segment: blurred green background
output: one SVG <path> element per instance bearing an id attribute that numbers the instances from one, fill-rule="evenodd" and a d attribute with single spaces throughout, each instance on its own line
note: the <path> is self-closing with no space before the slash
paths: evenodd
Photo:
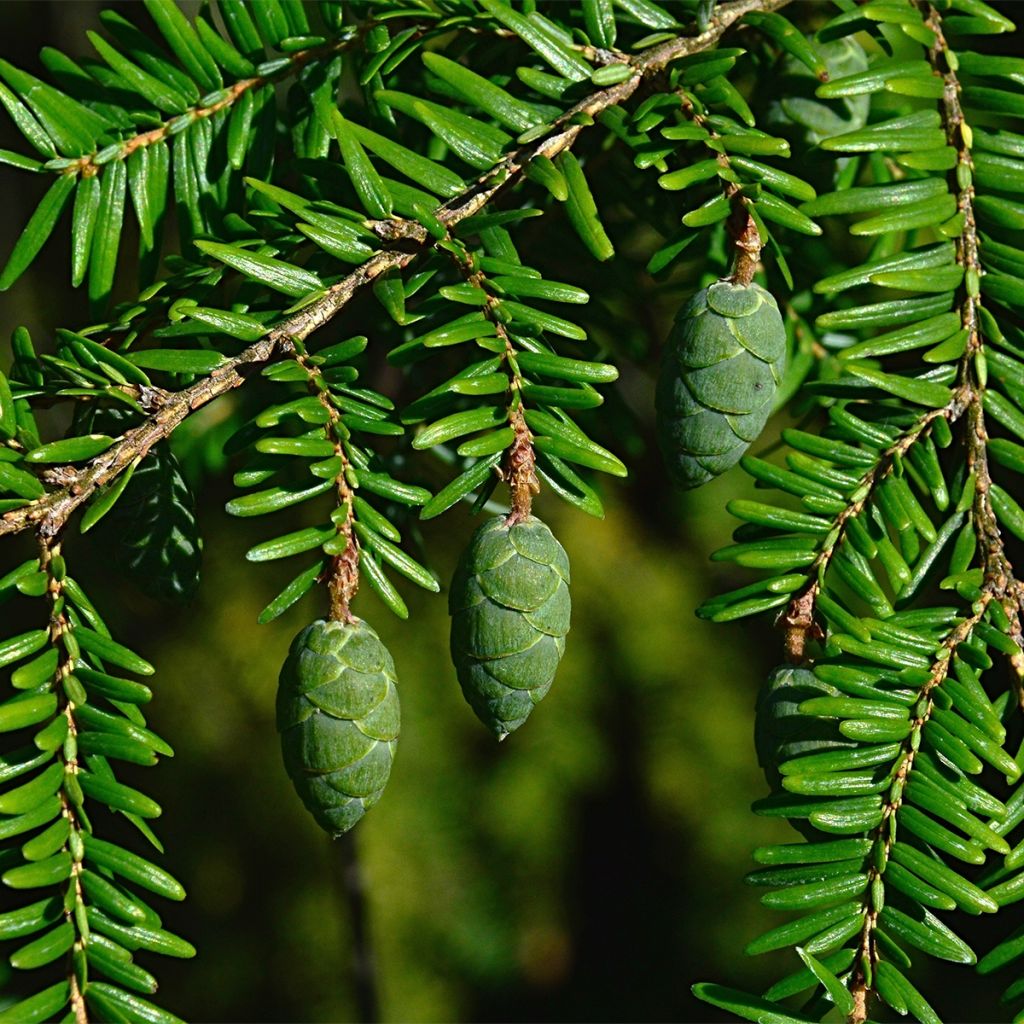
<path id="1" fill-rule="evenodd" d="M 382 1018 L 388 1021 L 697 1021 L 719 1019 L 688 992 L 691 982 L 705 978 L 757 990 L 798 965 L 741 956 L 744 943 L 778 921 L 742 883 L 752 846 L 796 837 L 782 824 L 752 816 L 747 805 L 765 791 L 751 743 L 752 709 L 759 682 L 780 658 L 770 618 L 712 627 L 692 614 L 702 597 L 744 582 L 734 571 L 706 559 L 731 533 L 724 503 L 750 486 L 736 472 L 689 496 L 670 493 L 650 445 L 636 444 L 626 453 L 632 480 L 606 488 L 607 518 L 596 522 L 544 494 L 536 507 L 565 545 L 573 565 L 573 629 L 555 687 L 526 727 L 498 747 L 463 702 L 447 654 L 446 600 L 403 587 L 412 619 L 400 624 L 369 594 L 360 595 L 355 611 L 372 622 L 394 654 L 401 686 L 404 731 L 386 797 L 354 832 L 365 880 Z M 256 614 L 290 576 L 287 566 L 245 564 L 244 551 L 274 526 L 229 518 L 222 509 L 231 492 L 223 477 L 204 479 L 198 496 L 206 546 L 203 586 L 193 607 L 168 610 L 107 571 L 105 553 L 69 539 L 67 557 L 118 635 L 157 665 L 151 724 L 175 745 L 177 756 L 137 779 L 165 808 L 158 830 L 169 846 L 165 863 L 190 890 L 187 902 L 167 908 L 166 921 L 200 949 L 196 961 L 156 963 L 164 1006 L 194 1021 L 358 1021 L 352 969 L 352 920 L 342 881 L 342 856 L 301 807 L 281 767 L 273 714 L 277 672 L 293 634 L 323 611 L 321 594 L 312 595 L 268 627 L 256 627 Z M 67 289 L 67 232 L 59 230 L 31 272 L 0 303 L 3 331 L 25 323 L 42 346 L 54 325 L 88 322 L 83 299 Z M 81 53 L 99 6 L 92 2 L 9 2 L 0 5 L 1 55 L 35 71 L 41 44 Z M 646 352 L 663 337 L 679 300 L 671 291 L 661 296 L 630 262 L 605 273 L 618 351 Z M 0 238 L 5 249 L 20 230 L 41 188 L 29 175 L 1 168 Z M 462 510 L 423 530 L 432 566 L 445 581 L 474 524 Z M 996 1019 L 969 970 L 950 968 L 958 981 L 943 994 L 950 1020 Z M 647 439 L 653 382 L 649 371 L 627 369 L 609 422 L 632 411 Z M 570 250 L 558 276 L 569 280 L 587 262 Z M 216 428 L 231 406 L 204 411 L 200 426 Z M 19 149 L 19 141 L 4 122 L 0 146 Z M 144 20 L 139 4 L 112 5 Z"/>

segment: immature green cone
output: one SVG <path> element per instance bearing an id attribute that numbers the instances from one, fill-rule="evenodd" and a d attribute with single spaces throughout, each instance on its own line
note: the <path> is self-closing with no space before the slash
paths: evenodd
<path id="1" fill-rule="evenodd" d="M 824 719 L 800 713 L 797 708 L 804 701 L 820 697 L 841 695 L 836 688 L 818 679 L 811 670 L 791 665 L 782 665 L 772 671 L 758 694 L 755 716 L 755 747 L 759 762 L 771 787 L 777 790 L 780 780 L 778 766 L 788 760 L 807 754 L 819 753 L 857 745 L 839 733 L 837 720 Z"/>
<path id="2" fill-rule="evenodd" d="M 660 447 L 672 478 L 685 489 L 699 486 L 733 466 L 765 427 L 784 368 L 786 355 L 786 331 L 774 297 L 757 284 L 743 285 L 720 281 L 696 293 L 678 315 L 665 347 L 656 394 L 657 430 Z"/>
<path id="3" fill-rule="evenodd" d="M 840 734 L 838 720 L 821 718 L 801 713 L 798 709 L 802 702 L 815 698 L 840 696 L 840 690 L 817 678 L 811 670 L 791 665 L 781 665 L 771 672 L 759 692 L 756 704 L 754 731 L 755 747 L 759 763 L 773 795 L 785 793 L 779 766 L 795 758 L 854 747 L 858 744 Z M 821 837 L 815 828 L 803 819 L 789 819 L 791 825 L 809 840 Z"/>
<path id="4" fill-rule="evenodd" d="M 449 609 L 452 616 L 451 654 L 464 696 L 483 723 L 502 739 L 521 725 L 550 688 L 565 646 L 565 638 L 570 626 L 569 563 L 566 553 L 544 522 L 532 516 L 509 527 L 503 515 L 479 526 L 458 564 L 449 595 Z"/>
<path id="5" fill-rule="evenodd" d="M 867 93 L 826 100 L 815 95 L 815 90 L 821 83 L 810 69 L 793 57 L 788 57 L 782 62 L 779 77 L 781 99 L 773 99 L 766 116 L 766 122 L 773 130 L 804 143 L 815 145 L 825 139 L 863 128 L 867 123 L 871 98 Z M 869 61 L 865 50 L 852 36 L 826 43 L 815 43 L 833 81 L 868 69 Z"/>
<path id="6" fill-rule="evenodd" d="M 280 674 L 277 701 L 277 725 L 281 738 L 285 766 L 301 799 L 322 828 L 336 836 L 348 831 L 380 797 L 389 776 L 399 732 L 400 714 L 393 659 L 372 628 L 360 619 L 350 623 L 318 620 L 296 635 Z"/>
<path id="7" fill-rule="evenodd" d="M 866 127 L 872 98 L 868 93 L 829 99 L 818 97 L 815 90 L 822 84 L 812 70 L 792 56 L 788 56 L 778 66 L 775 88 L 760 125 L 772 134 L 788 139 L 794 148 L 806 152 L 799 174 L 823 192 L 831 190 L 852 158 L 814 149 L 824 140 Z M 869 69 L 868 55 L 853 36 L 826 43 L 812 42 L 824 61 L 832 81 Z"/>

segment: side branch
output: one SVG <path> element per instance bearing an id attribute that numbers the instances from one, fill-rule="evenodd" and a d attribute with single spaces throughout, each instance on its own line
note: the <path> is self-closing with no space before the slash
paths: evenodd
<path id="1" fill-rule="evenodd" d="M 807 660 L 806 647 L 808 638 L 814 635 L 817 628 L 814 618 L 816 600 L 832 558 L 846 535 L 850 522 L 860 515 L 885 481 L 892 473 L 897 463 L 930 429 L 935 420 L 943 417 L 953 422 L 963 414 L 967 401 L 963 389 L 958 389 L 951 403 L 945 407 L 931 410 L 920 417 L 883 452 L 876 463 L 864 473 L 848 504 L 835 518 L 820 551 L 808 571 L 810 579 L 807 585 L 794 596 L 776 623 L 785 630 L 785 650 L 788 662 L 799 664 Z"/>
<path id="2" fill-rule="evenodd" d="M 944 88 L 940 105 L 943 123 L 949 144 L 957 152 L 957 164 L 949 176 L 957 196 L 958 210 L 963 219 L 963 229 L 957 243 L 957 262 L 963 267 L 965 277 L 959 310 L 963 329 L 967 332 L 967 342 L 959 370 L 961 386 L 968 396 L 964 444 L 966 449 L 967 468 L 974 482 L 973 520 L 978 540 L 986 588 L 991 589 L 1006 607 L 1014 640 L 1021 646 L 1020 616 L 1024 608 L 1024 584 L 1015 578 L 1012 564 L 1008 559 L 990 494 L 992 484 L 988 458 L 988 434 L 983 403 L 985 388 L 983 368 L 984 346 L 980 313 L 981 301 L 979 283 L 984 272 L 980 256 L 981 243 L 975 213 L 975 194 L 970 130 L 961 105 L 961 84 L 956 72 L 956 59 L 943 34 L 941 14 L 929 3 L 925 9 L 928 26 L 935 32 L 936 42 L 929 52 L 929 60 L 936 72 L 942 76 Z M 1019 657 L 1014 664 L 1019 698 L 1024 706 L 1024 689 L 1021 684 L 1023 666 Z"/>
<path id="3" fill-rule="evenodd" d="M 965 278 L 959 311 L 963 328 L 967 333 L 967 343 L 959 368 L 960 385 L 968 397 L 965 440 L 968 469 L 975 481 L 973 515 L 986 576 L 1001 592 L 1013 587 L 1012 567 L 1007 559 L 990 496 L 991 481 L 987 449 L 988 437 L 983 404 L 985 386 L 979 370 L 979 361 L 984 359 L 984 341 L 981 328 L 979 282 L 984 272 L 980 257 L 980 242 L 974 207 L 973 162 L 971 152 L 971 134 L 961 104 L 961 84 L 954 69 L 956 65 L 942 30 L 942 20 L 937 10 L 929 5 L 926 12 L 928 25 L 935 32 L 936 42 L 929 52 L 929 61 L 943 79 L 942 120 L 949 144 L 957 151 L 957 164 L 950 177 L 957 196 L 957 208 L 963 219 L 963 229 L 957 241 L 957 261 L 964 270 Z"/>
<path id="4" fill-rule="evenodd" d="M 293 352 L 293 339 L 302 340 L 335 317 L 359 290 L 390 269 L 403 269 L 434 242 L 424 227 L 413 220 L 396 218 L 374 224 L 379 236 L 389 242 L 402 240 L 403 249 L 382 249 L 361 266 L 213 373 L 180 392 L 170 394 L 144 423 L 126 433 L 116 444 L 82 468 L 65 467 L 60 477 L 67 481 L 63 487 L 0 517 L 0 535 L 15 533 L 32 526 L 44 536 L 56 536 L 75 510 L 155 444 L 168 437 L 189 414 L 242 384 L 251 368 Z M 632 60 L 633 74 L 621 83 L 596 91 L 565 113 L 543 139 L 517 148 L 464 192 L 441 206 L 435 216 L 448 229 L 480 211 L 499 191 L 518 180 L 530 160 L 538 156 L 553 157 L 570 148 L 594 116 L 629 99 L 644 80 L 657 74 L 673 61 L 712 47 L 729 27 L 751 12 L 778 10 L 791 0 L 733 0 L 719 8 L 708 30 L 696 36 L 676 38 L 648 49 Z"/>
<path id="5" fill-rule="evenodd" d="M 341 412 L 331 399 L 328 390 L 305 354 L 304 348 L 300 343 L 294 346 L 293 356 L 306 374 L 308 388 L 325 409 L 328 419 L 324 426 L 324 435 L 333 446 L 340 463 L 335 479 L 336 510 L 341 510 L 343 514 L 335 523 L 338 537 L 344 542 L 340 553 L 332 555 L 329 565 L 317 582 L 327 581 L 331 621 L 354 622 L 349 606 L 358 589 L 360 580 L 360 547 L 354 531 L 355 515 L 354 490 L 348 479 L 352 468 L 345 447 Z"/>
<path id="6" fill-rule="evenodd" d="M 312 61 L 330 57 L 349 48 L 360 39 L 369 25 L 365 25 L 345 32 L 342 36 L 327 43 L 291 54 L 288 63 L 270 72 L 241 79 L 205 98 L 206 102 L 192 107 L 152 129 L 137 134 L 115 145 L 119 147 L 113 160 L 127 160 L 136 150 L 168 140 L 185 123 L 207 118 L 232 105 L 244 94 L 267 85 L 272 85 L 296 74 Z M 99 153 L 91 153 L 71 161 L 60 161 L 60 172 L 66 174 L 81 174 L 84 178 L 98 174 L 111 159 L 97 159 Z M 108 148 L 103 155 L 110 157 Z"/>
<path id="7" fill-rule="evenodd" d="M 914 707 L 918 709 L 912 724 L 911 734 L 903 742 L 891 775 L 892 784 L 882 809 L 883 819 L 871 835 L 875 844 L 880 844 L 883 852 L 880 856 L 875 856 L 868 869 L 869 882 L 864 903 L 864 920 L 858 944 L 859 957 L 850 986 L 854 1001 L 854 1010 L 849 1015 L 847 1024 L 863 1024 L 868 1018 L 868 998 L 873 989 L 864 968 L 865 962 L 873 967 L 879 961 L 875 933 L 880 909 L 872 904 L 870 895 L 872 888 L 871 882 L 882 875 L 890 851 L 895 841 L 895 832 L 889 820 L 898 814 L 903 802 L 903 792 L 910 776 L 923 731 L 931 718 L 935 704 L 934 691 L 945 682 L 958 647 L 969 639 L 974 629 L 983 618 L 986 608 L 993 598 L 992 590 L 986 590 L 970 615 L 960 622 L 945 639 L 932 666 L 929 679 L 920 687 Z"/>
<path id="8" fill-rule="evenodd" d="M 644 51 L 629 62 L 634 73 L 623 81 L 589 95 L 556 120 L 551 133 L 539 141 L 522 146 L 508 155 L 466 192 L 443 205 L 437 212 L 438 220 L 447 227 L 477 213 L 503 188 L 519 176 L 531 159 L 540 156 L 553 158 L 572 146 L 589 121 L 605 110 L 623 103 L 633 95 L 643 81 L 661 72 L 673 61 L 711 48 L 730 26 L 752 12 L 773 11 L 787 5 L 792 0 L 734 0 L 719 7 L 708 29 L 698 36 L 678 37 Z M 374 222 L 373 227 L 379 236 L 387 240 L 403 238 L 425 243 L 430 238 L 425 228 L 414 220 L 394 218 L 390 220 Z"/>
<path id="9" fill-rule="evenodd" d="M 786 630 L 786 649 L 791 661 L 802 661 L 807 636 L 814 627 L 814 607 L 822 576 L 851 519 L 856 517 L 892 470 L 896 457 L 904 455 L 936 417 L 944 416 L 952 423 L 963 418 L 967 467 L 974 480 L 973 520 L 978 537 L 986 582 L 997 597 L 1010 599 L 1020 610 L 1022 585 L 1014 579 L 1012 566 L 1007 558 L 990 496 L 991 481 L 987 449 L 988 437 L 983 406 L 984 386 L 977 367 L 984 350 L 979 311 L 981 303 L 978 284 L 983 272 L 979 251 L 980 245 L 974 207 L 973 165 L 970 147 L 970 132 L 960 102 L 961 86 L 950 57 L 951 51 L 943 35 L 941 16 L 931 4 L 920 5 L 937 40 L 929 52 L 930 64 L 942 78 L 944 87 L 940 107 L 947 140 L 957 153 L 957 165 L 950 177 L 964 225 L 957 243 L 957 262 L 964 269 L 965 281 L 957 310 L 968 339 L 959 367 L 958 385 L 950 405 L 924 415 L 883 454 L 879 462 L 865 474 L 856 493 L 860 496 L 837 516 L 829 536 L 833 541 L 823 548 L 811 569 L 812 581 L 792 599 L 780 621 Z"/>
<path id="10" fill-rule="evenodd" d="M 50 609 L 49 642 L 58 652 L 58 662 L 49 686 L 57 696 L 61 714 L 67 721 L 67 735 L 74 740 L 79 728 L 74 715 L 75 705 L 67 694 L 65 681 L 75 670 L 75 658 L 69 649 L 66 637 L 73 628 L 63 608 L 65 603 L 63 569 L 55 572 L 55 565 L 62 560 L 60 538 L 39 537 L 39 564 L 47 579 L 47 597 Z M 76 1024 L 88 1024 L 89 1017 L 77 964 L 86 940 L 79 926 L 77 911 L 84 912 L 85 905 L 82 881 L 82 863 L 73 860 L 70 876 L 63 885 L 65 919 L 75 927 L 74 943 L 68 957 L 67 977 L 70 991 L 71 1010 Z M 72 835 L 81 843 L 80 811 L 70 797 L 65 783 L 59 791 L 62 817 L 66 819 Z M 75 777 L 80 770 L 77 753 L 69 756 L 69 747 L 65 745 L 58 756 L 67 778 Z M 62 848 L 67 851 L 73 840 L 69 839 Z"/>
<path id="11" fill-rule="evenodd" d="M 533 496 L 540 493 L 540 485 L 535 471 L 536 459 L 533 443 L 533 436 L 526 422 L 522 397 L 522 379 L 515 363 L 515 347 L 504 323 L 496 314 L 497 300 L 483 288 L 487 278 L 483 271 L 473 269 L 471 260 L 455 257 L 455 262 L 468 284 L 481 290 L 486 299 L 481 308 L 485 317 L 494 324 L 497 338 L 505 345 L 502 360 L 508 377 L 510 398 L 507 412 L 509 425 L 514 431 L 514 439 L 506 452 L 503 467 L 497 470 L 499 477 L 507 483 L 510 494 L 510 511 L 506 523 L 508 527 L 531 517 Z"/>

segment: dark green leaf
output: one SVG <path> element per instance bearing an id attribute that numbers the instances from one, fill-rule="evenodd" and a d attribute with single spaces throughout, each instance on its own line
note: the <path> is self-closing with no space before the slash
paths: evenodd
<path id="1" fill-rule="evenodd" d="M 83 837 L 87 862 L 110 871 L 143 888 L 173 900 L 182 900 L 186 896 L 183 887 L 165 871 L 149 861 L 115 844 L 85 834 Z"/>
<path id="2" fill-rule="evenodd" d="M 762 998 L 734 989 L 710 983 L 699 983 L 692 986 L 693 994 L 701 1000 L 756 1024 L 805 1024 L 816 1019 L 794 1014 Z"/>
<path id="3" fill-rule="evenodd" d="M 266 490 L 240 496 L 228 502 L 225 507 L 229 514 L 237 516 L 253 516 L 267 514 L 297 504 L 324 493 L 336 486 L 333 478 L 305 488 L 274 487 Z"/>
<path id="4" fill-rule="evenodd" d="M 508 412 L 501 406 L 483 406 L 478 408 L 455 413 L 433 423 L 418 433 L 413 441 L 413 447 L 417 449 L 425 449 L 441 443 L 446 443 L 463 435 L 499 426 L 507 422 Z"/>
<path id="5" fill-rule="evenodd" d="M 101 57 L 129 87 L 163 113 L 173 115 L 184 113 L 188 106 L 188 101 L 172 86 L 151 75 L 119 52 L 97 33 L 89 31 L 87 36 Z"/>
<path id="6" fill-rule="evenodd" d="M 70 949 L 76 938 L 75 928 L 68 920 L 60 924 L 44 935 L 23 946 L 11 954 L 9 959 L 12 966 L 21 969 L 33 969 L 50 963 L 62 956 Z"/>
<path id="7" fill-rule="evenodd" d="M 266 334 L 269 328 L 256 318 L 240 312 L 207 308 L 198 306 L 190 306 L 185 311 L 188 317 L 211 327 L 216 331 L 246 342 L 253 342 Z"/>
<path id="8" fill-rule="evenodd" d="M 93 306 L 98 309 L 106 306 L 113 286 L 122 232 L 125 196 L 127 188 L 127 169 L 123 161 L 116 161 L 103 168 L 99 204 L 89 260 L 88 295 Z"/>
<path id="9" fill-rule="evenodd" d="M 77 775 L 78 782 L 86 796 L 96 800 L 113 809 L 135 814 L 145 818 L 156 818 L 162 813 L 160 806 L 148 796 L 133 788 L 90 772 L 81 771 Z"/>
<path id="10" fill-rule="evenodd" d="M 567 149 L 557 159 L 556 166 L 564 176 L 568 190 L 566 209 L 569 220 L 583 243 L 596 259 L 603 261 L 614 255 L 614 248 L 601 223 L 597 207 L 581 166 L 573 153 Z"/>
<path id="11" fill-rule="evenodd" d="M 84 626 L 78 626 L 73 633 L 82 649 L 121 668 L 143 676 L 152 675 L 155 671 L 152 665 L 131 650 L 108 637 Z"/>
<path id="12" fill-rule="evenodd" d="M 63 155 L 78 157 L 94 151 L 97 147 L 97 140 L 110 126 L 104 117 L 28 73 L 16 68 L 6 61 L 0 60 L 0 74 L 30 107 L 49 136 Z"/>
<path id="13" fill-rule="evenodd" d="M 580 81 L 590 76 L 592 68 L 566 45 L 546 32 L 527 16 L 521 14 L 497 0 L 479 0 L 480 6 L 499 22 L 517 35 L 559 74 L 573 81 Z"/>
<path id="14" fill-rule="evenodd" d="M 467 68 L 437 53 L 425 52 L 422 58 L 427 69 L 451 85 L 476 107 L 489 114 L 506 127 L 517 132 L 523 132 L 542 122 L 542 118 L 531 105 L 515 98 L 505 90 Z"/>
<path id="15" fill-rule="evenodd" d="M 817 50 L 792 23 L 782 16 L 773 12 L 755 12 L 746 16 L 745 21 L 761 31 L 776 42 L 786 52 L 806 66 L 815 76 L 824 81 L 829 75 L 824 59 Z"/>
<path id="16" fill-rule="evenodd" d="M 71 993 L 69 981 L 65 979 L 44 989 L 38 993 L 11 1006 L 0 1012 L 0 1024 L 40 1024 L 57 1019 L 70 1000 Z"/>
<path id="17" fill-rule="evenodd" d="M 329 123 L 325 126 L 337 140 L 341 149 L 342 158 L 357 193 L 364 207 L 371 216 L 382 219 L 390 216 L 392 211 L 392 202 L 390 194 L 366 154 L 358 138 L 349 128 L 348 123 L 338 110 L 332 107 L 329 113 Z"/>
<path id="18" fill-rule="evenodd" d="M 363 550 L 360 555 L 360 568 L 370 586 L 389 609 L 400 619 L 407 619 L 409 614 L 407 606 L 394 586 L 384 573 L 371 552 Z"/>
<path id="19" fill-rule="evenodd" d="M 319 278 L 312 272 L 264 254 L 217 242 L 200 240 L 195 243 L 199 249 L 249 277 L 275 290 L 294 297 L 300 297 L 324 287 Z"/>
<path id="20" fill-rule="evenodd" d="M 200 349 L 192 350 L 158 349 L 150 349 L 131 353 L 129 358 L 134 365 L 148 369 L 172 373 L 195 374 L 208 374 L 220 367 L 226 361 L 225 357 L 216 351 Z"/>
<path id="21" fill-rule="evenodd" d="M 216 64 L 201 42 L 195 30 L 173 0 L 145 0 L 146 8 L 173 52 L 194 81 L 198 83 L 201 89 L 208 92 L 220 88 L 223 83 Z"/>
<path id="22" fill-rule="evenodd" d="M 61 213 L 76 186 L 76 176 L 65 174 L 57 178 L 36 209 L 15 245 L 0 277 L 0 290 L 7 290 L 30 265 L 52 232 Z"/>
<path id="23" fill-rule="evenodd" d="M 923 910 L 919 917 L 913 917 L 887 903 L 879 915 L 879 922 L 896 935 L 916 947 L 936 957 L 958 963 L 974 964 L 977 960 L 972 950 L 938 919 L 927 910 Z"/>
<path id="24" fill-rule="evenodd" d="M 122 1018 L 134 1024 L 183 1024 L 180 1019 L 133 993 L 129 993 L 118 987 L 104 982 L 91 981 L 85 991 L 85 1001 L 102 1015 L 114 1020 Z"/>
<path id="25" fill-rule="evenodd" d="M 349 130 L 363 146 L 399 172 L 436 195 L 448 198 L 458 195 L 463 189 L 462 179 L 441 165 L 376 133 L 353 122 L 349 122 Z"/>
<path id="26" fill-rule="evenodd" d="M 323 526 L 319 527 L 310 527 L 284 535 L 256 545 L 248 550 L 245 557 L 248 561 L 258 562 L 278 559 L 318 548 L 326 541 L 335 536 L 336 531 L 334 526 Z"/>

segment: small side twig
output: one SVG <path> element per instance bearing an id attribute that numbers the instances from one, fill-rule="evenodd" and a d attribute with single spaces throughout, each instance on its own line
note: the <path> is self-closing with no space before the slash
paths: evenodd
<path id="1" fill-rule="evenodd" d="M 863 474 L 853 492 L 855 496 L 834 519 L 825 541 L 808 570 L 808 583 L 795 594 L 776 621 L 776 625 L 784 630 L 787 660 L 793 663 L 804 663 L 808 658 L 807 643 L 820 635 L 821 630 L 814 617 L 817 597 L 832 559 L 845 537 L 850 523 L 860 515 L 895 468 L 899 460 L 923 437 L 929 432 L 935 420 L 941 417 L 953 422 L 963 413 L 966 403 L 961 389 L 957 391 L 948 407 L 930 410 L 921 416 L 882 453 L 875 464 Z"/>
<path id="2" fill-rule="evenodd" d="M 535 455 L 532 435 L 526 423 L 521 404 L 510 413 L 510 421 L 515 433 L 515 438 L 507 453 L 504 472 L 511 495 L 511 507 L 506 522 L 506 526 L 512 526 L 529 518 L 531 514 L 533 496 L 541 490 L 535 471 Z"/>
<path id="3" fill-rule="evenodd" d="M 307 375 L 308 388 L 324 408 L 328 417 L 323 429 L 326 439 L 333 444 L 335 457 L 339 459 L 339 468 L 335 478 L 336 508 L 344 510 L 344 514 L 336 523 L 337 534 L 345 542 L 341 553 L 332 556 L 329 566 L 319 580 L 327 582 L 330 603 L 329 620 L 350 623 L 355 621 L 349 607 L 359 588 L 360 547 L 354 531 L 355 513 L 355 484 L 350 478 L 352 467 L 342 439 L 344 428 L 341 421 L 341 412 L 331 399 L 329 392 L 315 366 L 308 360 L 302 342 L 292 339 L 292 356 Z"/>
<path id="4" fill-rule="evenodd" d="M 729 278 L 733 283 L 748 287 L 752 282 L 760 261 L 762 242 L 756 223 L 750 213 L 744 200 L 738 194 L 732 197 L 735 205 L 730 224 L 735 252 L 732 273 Z"/>

